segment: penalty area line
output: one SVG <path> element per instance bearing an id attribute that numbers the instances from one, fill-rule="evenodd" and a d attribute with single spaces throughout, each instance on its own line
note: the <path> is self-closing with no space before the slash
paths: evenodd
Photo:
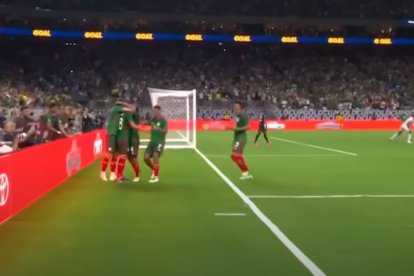
<path id="1" fill-rule="evenodd" d="M 238 217 L 242 216 L 246 216 L 246 213 L 215 213 L 214 216 L 240 216 Z"/>
<path id="2" fill-rule="evenodd" d="M 303 158 L 310 157 L 308 158 L 319 157 L 346 157 L 351 155 L 337 154 L 260 154 L 258 155 L 245 155 L 246 158 L 297 158 Z M 212 158 L 230 158 L 229 155 L 212 154 L 208 154 L 205 156 Z"/>
<path id="3" fill-rule="evenodd" d="M 340 150 L 326 147 L 319 146 L 311 144 L 299 142 L 282 138 L 270 137 L 273 140 L 289 143 L 299 145 L 317 149 L 333 152 L 339 153 L 351 156 L 358 156 L 358 154 L 350 152 Z"/>
<path id="4" fill-rule="evenodd" d="M 199 149 L 195 148 L 195 150 L 200 157 L 223 179 L 226 183 L 242 200 L 251 210 L 269 229 L 302 264 L 315 276 L 325 276 L 326 274 L 308 257 L 286 236 L 276 224 L 275 224 L 258 208 L 253 201 L 236 186 L 219 168 L 202 153 Z"/>

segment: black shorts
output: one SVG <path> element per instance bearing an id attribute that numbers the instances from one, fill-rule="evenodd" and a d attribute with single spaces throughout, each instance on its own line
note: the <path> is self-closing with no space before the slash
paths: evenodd
<path id="1" fill-rule="evenodd" d="M 138 140 L 133 140 L 135 141 L 130 141 L 129 146 L 128 153 L 128 157 L 137 158 L 138 156 L 139 148 L 139 144 L 140 144 Z"/>

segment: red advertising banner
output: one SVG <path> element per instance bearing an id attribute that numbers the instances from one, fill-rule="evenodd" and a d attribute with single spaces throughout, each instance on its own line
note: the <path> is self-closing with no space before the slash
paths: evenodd
<path id="1" fill-rule="evenodd" d="M 267 120 L 267 125 L 269 130 L 369 130 L 396 130 L 400 128 L 402 123 L 400 120 L 340 120 L 342 121 L 334 120 Z M 232 121 L 197 120 L 197 130 L 224 130 L 234 126 L 236 124 Z M 173 121 L 168 123 L 171 130 L 176 129 L 182 129 L 182 122 Z M 257 130 L 259 127 L 259 120 L 250 120 L 250 130 Z"/>
<path id="2" fill-rule="evenodd" d="M 102 155 L 104 147 L 104 131 L 96 131 L 90 133 L 78 135 L 73 137 L 33 147 L 0 157 L 0 224 L 12 217 L 42 197 L 76 173 L 90 164 Z"/>

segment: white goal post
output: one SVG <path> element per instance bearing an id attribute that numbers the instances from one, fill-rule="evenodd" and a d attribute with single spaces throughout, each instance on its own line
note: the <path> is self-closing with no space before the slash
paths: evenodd
<path id="1" fill-rule="evenodd" d="M 159 105 L 163 114 L 166 118 L 168 123 L 168 131 L 166 139 L 166 148 L 173 148 L 177 149 L 192 148 L 196 148 L 196 115 L 197 111 L 196 104 L 196 90 L 187 91 L 177 90 L 168 90 L 153 88 L 148 88 L 151 99 L 152 106 Z"/>

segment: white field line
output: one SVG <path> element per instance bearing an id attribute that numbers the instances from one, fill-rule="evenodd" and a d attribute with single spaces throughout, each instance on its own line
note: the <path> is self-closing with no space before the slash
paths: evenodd
<path id="1" fill-rule="evenodd" d="M 259 155 L 245 155 L 246 158 L 276 158 L 280 157 L 289 158 L 303 158 L 310 157 L 308 158 L 317 157 L 343 157 L 350 156 L 352 155 L 336 154 L 263 154 Z M 207 154 L 206 156 L 212 158 L 230 158 L 230 155 L 211 154 Z"/>
<path id="2" fill-rule="evenodd" d="M 246 216 L 246 213 L 215 213 L 214 216 Z"/>
<path id="3" fill-rule="evenodd" d="M 346 198 L 414 198 L 414 194 L 400 195 L 365 195 L 361 194 L 359 195 L 255 195 L 249 196 L 249 198 L 256 199 L 325 199 Z"/>
<path id="4" fill-rule="evenodd" d="M 331 148 L 318 146 L 310 144 L 299 142 L 291 140 L 273 137 L 269 137 L 273 140 L 289 143 L 299 145 L 317 149 L 333 152 L 339 153 L 351 156 L 358 156 L 358 154 L 350 152 L 340 150 Z"/>
<path id="5" fill-rule="evenodd" d="M 255 205 L 253 201 L 236 186 L 224 173 L 219 170 L 217 166 L 213 163 L 199 150 L 196 147 L 195 150 L 201 157 L 228 185 L 243 201 L 252 211 L 271 231 L 287 248 L 314 276 L 325 276 L 326 274 L 310 259 L 283 233 L 279 227 L 275 224 Z"/>

